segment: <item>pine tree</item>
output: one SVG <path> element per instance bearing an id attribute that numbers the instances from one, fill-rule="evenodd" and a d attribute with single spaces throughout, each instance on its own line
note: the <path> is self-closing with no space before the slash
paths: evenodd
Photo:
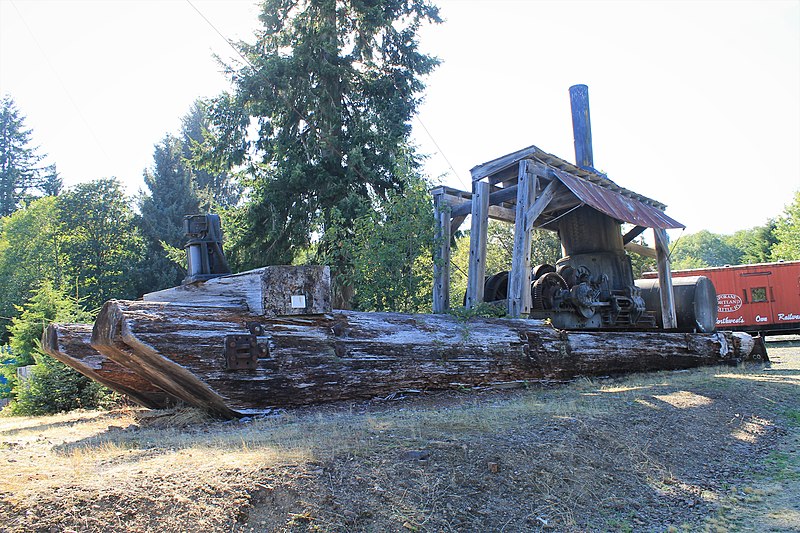
<path id="1" fill-rule="evenodd" d="M 248 257 L 250 265 L 288 263 L 300 249 L 307 247 L 313 234 L 321 234 L 320 251 L 335 245 L 324 234 L 338 219 L 347 233 L 354 220 L 371 211 L 374 199 L 385 197 L 388 191 L 402 189 L 403 178 L 397 174 L 398 161 L 407 157 L 412 168 L 415 160 L 408 150 L 410 122 L 418 107 L 424 85 L 421 79 L 437 65 L 437 60 L 419 51 L 416 35 L 423 22 L 439 22 L 438 9 L 425 0 L 388 0 L 380 2 L 358 2 L 351 0 L 265 0 L 262 5 L 262 28 L 254 45 L 241 45 L 249 64 L 231 71 L 236 92 L 218 97 L 211 107 L 218 141 L 213 159 L 229 165 L 243 165 L 248 169 L 250 190 L 243 232 L 237 245 Z M 344 279 L 352 265 L 344 258 L 332 268 Z M 257 139 L 247 134 L 255 125 L 258 129 Z"/>
<path id="2" fill-rule="evenodd" d="M 25 128 L 25 118 L 18 110 L 11 96 L 4 96 L 0 102 L 0 216 L 7 216 L 14 212 L 28 193 L 36 184 L 36 180 L 39 170 L 37 165 L 43 157 L 36 154 L 36 149 L 30 146 L 32 130 Z"/>

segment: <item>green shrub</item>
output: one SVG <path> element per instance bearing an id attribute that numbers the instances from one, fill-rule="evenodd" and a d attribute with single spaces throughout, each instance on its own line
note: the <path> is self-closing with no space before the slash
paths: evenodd
<path id="1" fill-rule="evenodd" d="M 11 415 L 27 416 L 58 413 L 80 408 L 95 408 L 101 405 L 110 392 L 99 384 L 67 367 L 62 363 L 44 354 L 36 354 L 37 364 L 32 368 L 29 378 L 16 385 L 16 398 L 4 411 Z"/>

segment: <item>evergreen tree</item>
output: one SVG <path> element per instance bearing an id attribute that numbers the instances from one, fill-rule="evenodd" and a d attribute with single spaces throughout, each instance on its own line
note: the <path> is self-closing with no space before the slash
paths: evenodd
<path id="1" fill-rule="evenodd" d="M 198 213 L 200 201 L 192 177 L 191 170 L 184 164 L 183 153 L 183 143 L 179 139 L 168 134 L 154 149 L 154 167 L 144 171 L 144 181 L 149 194 L 140 194 L 138 201 L 140 214 L 136 222 L 141 229 L 146 242 L 147 265 L 143 272 L 143 288 L 147 291 L 159 290 L 179 284 L 185 274 L 184 269 L 170 259 L 170 251 L 183 248 L 184 243 L 183 216 Z"/>
<path id="2" fill-rule="evenodd" d="M 237 205 L 241 199 L 241 188 L 225 166 L 214 165 L 204 159 L 203 155 L 214 142 L 213 135 L 210 130 L 211 124 L 208 112 L 208 103 L 198 100 L 193 105 L 189 112 L 182 120 L 181 137 L 183 162 L 191 169 L 194 185 L 198 192 L 202 212 L 210 212 L 232 207 Z"/>
<path id="3" fill-rule="evenodd" d="M 39 181 L 38 188 L 44 196 L 55 196 L 59 195 L 63 187 L 63 181 L 59 176 L 55 164 L 45 167 L 45 168 L 41 178 Z"/>
<path id="4" fill-rule="evenodd" d="M 16 366 L 35 364 L 29 377 L 24 383 L 15 383 L 15 376 L 9 376 L 14 386 L 12 393 L 16 398 L 8 408 L 12 415 L 38 415 L 61 412 L 83 407 L 88 408 L 97 407 L 107 393 L 99 384 L 76 372 L 41 351 L 40 340 L 47 325 L 52 322 L 89 322 L 92 317 L 81 308 L 78 302 L 53 286 L 46 280 L 33 294 L 29 301 L 19 308 L 21 314 L 13 320 L 11 328 L 11 346 Z"/>
<path id="5" fill-rule="evenodd" d="M 144 181 L 149 193 L 139 197 L 139 209 L 142 217 L 141 224 L 144 235 L 152 242 L 163 241 L 174 247 L 180 247 L 184 245 L 183 220 L 185 215 L 199 213 L 199 201 L 190 170 L 183 162 L 183 144 L 178 138 L 168 135 L 154 148 L 154 168 L 144 171 Z"/>
<path id="6" fill-rule="evenodd" d="M 420 77 L 432 71 L 438 60 L 419 52 L 416 34 L 422 22 L 439 22 L 438 10 L 426 0 L 387 0 L 379 3 L 347 0 L 264 0 L 260 18 L 263 24 L 254 45 L 240 45 L 249 64 L 231 72 L 235 88 L 234 95 L 223 94 L 213 102 L 211 111 L 216 127 L 217 144 L 209 159 L 230 165 L 243 165 L 249 170 L 249 202 L 238 246 L 252 265 L 290 262 L 298 250 L 308 247 L 312 234 L 321 234 L 320 252 L 337 245 L 325 236 L 330 227 L 341 222 L 336 238 L 346 238 L 353 221 L 369 212 L 375 198 L 385 198 L 388 191 L 401 189 L 403 180 L 397 175 L 398 161 L 406 159 L 411 117 L 415 114 L 424 85 Z M 353 262 L 344 257 L 338 264 L 331 265 L 337 275 L 345 279 Z M 247 134 L 252 125 L 258 129 L 256 139 Z"/>
<path id="7" fill-rule="evenodd" d="M 32 130 L 25 128 L 25 117 L 19 112 L 11 96 L 4 96 L 0 102 L 0 216 L 7 216 L 14 212 L 19 206 L 21 201 L 26 198 L 30 189 L 36 185 L 35 181 L 39 170 L 37 166 L 43 157 L 36 154 L 36 149 L 30 146 Z"/>

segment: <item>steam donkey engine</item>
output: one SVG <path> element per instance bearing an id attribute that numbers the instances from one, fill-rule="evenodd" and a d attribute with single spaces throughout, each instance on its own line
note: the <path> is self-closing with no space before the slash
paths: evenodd
<path id="1" fill-rule="evenodd" d="M 716 319 L 716 293 L 708 278 L 670 278 L 666 229 L 684 227 L 664 213 L 663 204 L 621 187 L 593 168 L 593 160 L 587 86 L 579 85 L 570 88 L 576 159 L 575 165 L 532 146 L 472 168 L 473 189 L 471 193 L 444 187 L 433 190 L 442 246 L 434 275 L 434 312 L 441 312 L 447 309 L 449 268 L 449 236 L 471 214 L 469 274 L 465 305 L 472 307 L 481 302 L 501 302 L 507 306 L 509 316 L 548 319 L 560 329 L 664 329 L 707 332 L 714 330 Z M 485 277 L 486 229 L 489 217 L 515 224 L 512 270 Z M 531 233 L 533 228 L 557 231 L 563 255 L 555 264 L 530 265 Z M 635 280 L 627 250 L 657 258 L 659 273 L 658 280 Z M 630 242 L 648 228 L 653 230 L 655 249 Z M 623 236 L 622 223 L 630 223 L 634 228 Z"/>

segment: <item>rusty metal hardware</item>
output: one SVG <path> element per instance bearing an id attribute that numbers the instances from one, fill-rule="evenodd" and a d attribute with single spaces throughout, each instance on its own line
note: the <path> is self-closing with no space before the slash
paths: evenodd
<path id="1" fill-rule="evenodd" d="M 267 355 L 266 349 L 258 344 L 257 336 L 262 335 L 264 331 L 263 325 L 257 322 L 248 322 L 245 324 L 250 334 L 233 334 L 225 336 L 225 345 L 224 349 L 225 357 L 225 368 L 228 370 L 251 370 L 257 368 L 258 358 Z"/>

